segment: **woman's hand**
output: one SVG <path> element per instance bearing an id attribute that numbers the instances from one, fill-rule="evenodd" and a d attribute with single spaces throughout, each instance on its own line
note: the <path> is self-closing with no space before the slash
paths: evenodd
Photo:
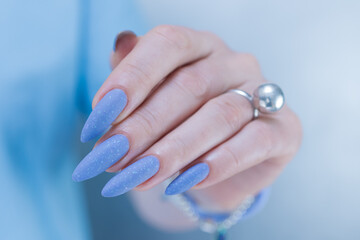
<path id="1" fill-rule="evenodd" d="M 271 115 L 261 114 L 258 119 L 252 120 L 253 112 L 251 104 L 243 97 L 227 90 L 237 88 L 252 93 L 256 87 L 265 82 L 256 59 L 250 55 L 232 51 L 216 36 L 210 33 L 197 31 L 182 27 L 163 25 L 155 28 L 142 37 L 138 37 L 130 32 L 121 33 L 116 42 L 116 49 L 111 58 L 111 62 L 114 69 L 97 93 L 93 101 L 93 110 L 84 127 L 82 134 L 82 141 L 87 141 L 101 134 L 111 125 L 110 129 L 101 137 L 93 151 L 87 155 L 74 172 L 73 179 L 79 181 L 91 178 L 106 170 L 119 173 L 111 179 L 103 189 L 102 194 L 107 197 L 117 196 L 135 188 L 142 190 L 149 190 L 180 171 L 180 175 L 167 189 L 166 194 L 176 194 L 192 188 L 195 196 L 207 206 L 222 210 L 232 209 L 249 194 L 255 194 L 273 182 L 283 168 L 291 159 L 298 149 L 301 141 L 301 125 L 295 114 L 286 106 L 278 113 Z"/>

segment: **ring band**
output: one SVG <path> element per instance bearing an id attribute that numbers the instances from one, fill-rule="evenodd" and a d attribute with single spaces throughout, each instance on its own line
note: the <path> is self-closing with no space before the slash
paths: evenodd
<path id="1" fill-rule="evenodd" d="M 246 92 L 240 89 L 231 89 L 226 92 L 233 92 L 240 95 L 244 97 L 249 101 L 252 106 L 254 110 L 253 117 L 254 119 L 259 116 L 259 112 L 267 114 L 270 113 L 274 113 L 280 110 L 284 106 L 285 102 L 285 98 L 282 89 L 278 85 L 271 83 L 265 83 L 256 88 L 254 92 L 253 96 Z"/>
<path id="2" fill-rule="evenodd" d="M 253 97 L 248 93 L 242 90 L 238 89 L 231 89 L 226 92 L 233 92 L 242 96 L 246 98 L 250 103 L 254 110 L 253 117 L 254 119 L 258 117 L 259 113 L 258 109 L 254 107 L 253 101 Z"/>

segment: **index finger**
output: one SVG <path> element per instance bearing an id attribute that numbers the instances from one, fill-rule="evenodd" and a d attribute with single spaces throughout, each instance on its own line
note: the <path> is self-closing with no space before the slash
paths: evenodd
<path id="1" fill-rule="evenodd" d="M 167 75 L 180 66 L 210 55 L 218 42 L 213 36 L 208 33 L 195 31 L 182 27 L 164 25 L 155 28 L 140 39 L 134 48 L 113 71 L 99 90 L 95 96 L 93 102 L 93 110 L 85 124 L 81 136 L 81 141 L 86 142 L 98 136 L 102 133 L 113 123 L 117 123 L 128 116 L 135 109 L 142 103 L 151 92 Z"/>

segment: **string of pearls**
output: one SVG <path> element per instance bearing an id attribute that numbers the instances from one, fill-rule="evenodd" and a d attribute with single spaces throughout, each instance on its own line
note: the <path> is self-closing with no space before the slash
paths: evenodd
<path id="1" fill-rule="evenodd" d="M 205 219 L 201 218 L 198 213 L 194 208 L 193 204 L 191 203 L 187 197 L 181 194 L 176 194 L 178 195 L 166 196 L 167 200 L 168 199 L 177 207 L 181 210 L 194 222 L 198 222 L 200 229 L 205 232 L 210 233 L 225 231 L 230 228 L 234 225 L 240 220 L 247 210 L 252 204 L 254 201 L 254 196 L 250 196 L 246 197 L 239 207 L 236 208 L 225 220 L 221 222 L 217 222 L 213 219 L 209 218 Z"/>

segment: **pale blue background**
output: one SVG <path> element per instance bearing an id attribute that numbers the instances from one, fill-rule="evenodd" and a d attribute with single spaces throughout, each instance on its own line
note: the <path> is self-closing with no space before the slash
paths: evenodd
<path id="1" fill-rule="evenodd" d="M 360 113 L 360 0 L 303 1 L 269 0 L 262 1 L 242 0 L 207 1 L 201 0 L 168 1 L 164 0 L 151 1 L 141 0 L 143 11 L 153 26 L 163 23 L 179 24 L 213 31 L 219 35 L 236 50 L 250 52 L 257 56 L 267 79 L 281 84 L 287 96 L 287 101 L 301 118 L 304 130 L 303 144 L 298 155 L 289 165 L 273 187 L 272 196 L 265 210 L 257 217 L 244 223 L 232 231 L 236 239 L 360 239 L 360 129 L 359 125 Z"/>
<path id="2" fill-rule="evenodd" d="M 239 51 L 251 52 L 259 58 L 265 76 L 270 80 L 281 84 L 286 94 L 288 103 L 296 110 L 302 120 L 304 129 L 304 141 L 298 156 L 292 161 L 273 187 L 272 196 L 265 210 L 256 217 L 240 224 L 230 231 L 231 239 L 360 239 L 360 219 L 359 194 L 360 175 L 359 148 L 360 130 L 358 126 L 360 98 L 359 91 L 360 43 L 360 1 L 243 1 L 228 0 L 216 1 L 167 1 L 163 0 L 149 1 L 84 1 L 39 1 L 0 0 L 0 239 L 88 239 L 92 233 L 94 239 L 176 239 L 208 239 L 208 236 L 198 231 L 180 234 L 166 234 L 147 225 L 138 218 L 126 197 L 103 199 L 99 192 L 110 175 L 103 175 L 82 185 L 71 182 L 71 173 L 74 166 L 92 145 L 83 146 L 79 144 L 79 129 L 89 109 L 90 100 L 98 87 L 110 72 L 108 59 L 114 37 L 118 31 L 130 29 L 141 35 L 156 25 L 164 23 L 185 25 L 193 28 L 210 30 L 221 36 L 230 46 Z"/>

